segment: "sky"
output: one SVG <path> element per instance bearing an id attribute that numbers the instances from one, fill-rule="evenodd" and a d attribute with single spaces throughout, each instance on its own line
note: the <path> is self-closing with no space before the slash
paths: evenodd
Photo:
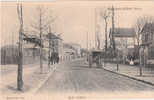
<path id="1" fill-rule="evenodd" d="M 36 2 L 25 2 L 24 1 L 23 6 L 24 24 L 25 30 L 31 30 L 30 25 L 34 22 L 35 22 L 38 17 L 37 18 L 37 13 L 36 9 L 39 5 L 44 6 L 49 9 L 48 10 L 47 14 L 51 14 L 51 11 L 53 16 L 57 16 L 57 18 L 52 27 L 52 31 L 58 33 L 62 33 L 62 37 L 64 42 L 71 42 L 81 44 L 82 47 L 87 47 L 87 33 L 88 35 L 88 43 L 90 48 L 94 47 L 95 43 L 95 21 L 99 24 L 101 28 L 100 31 L 101 32 L 100 37 L 103 43 L 104 37 L 104 20 L 99 16 L 99 12 L 102 11 L 108 7 L 111 7 L 112 5 L 116 8 L 123 8 L 123 9 L 115 11 L 115 27 L 132 27 L 135 22 L 136 18 L 140 17 L 141 16 L 154 16 L 154 13 L 152 13 L 152 9 L 154 9 L 154 2 L 146 1 L 139 2 L 135 1 L 128 2 L 128 1 L 123 2 L 109 1 L 110 2 L 104 1 L 93 1 L 89 2 L 85 1 L 68 1 L 60 2 L 56 1 L 58 2 Z M 15 2 L 13 3 L 3 2 L 1 5 L 1 46 L 11 44 L 16 44 L 18 40 L 19 21 L 18 20 L 16 8 L 16 4 Z M 108 31 L 111 26 L 111 18 L 109 18 L 108 21 Z M 95 11 L 97 11 L 97 20 L 95 20 L 96 15 L 95 16 Z M 133 8 L 128 10 L 124 8 Z"/>

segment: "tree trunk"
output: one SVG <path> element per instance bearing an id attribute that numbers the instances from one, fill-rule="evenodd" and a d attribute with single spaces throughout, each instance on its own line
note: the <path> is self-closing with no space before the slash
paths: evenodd
<path id="1" fill-rule="evenodd" d="M 17 88 L 20 92 L 23 88 L 23 84 L 22 75 L 23 72 L 22 65 L 23 62 L 22 61 L 22 55 L 21 46 L 18 48 L 20 48 L 19 55 L 19 60 L 18 58 L 19 63 L 18 64 L 18 68 L 17 81 Z M 19 45 L 20 45 L 20 44 L 19 43 Z"/>
<path id="2" fill-rule="evenodd" d="M 42 54 L 42 44 L 43 46 L 42 39 L 42 16 L 40 11 L 40 17 L 39 15 L 40 19 L 40 26 L 39 24 L 40 28 L 40 73 L 43 73 L 43 67 Z"/>
<path id="3" fill-rule="evenodd" d="M 40 73 L 43 73 L 43 67 L 42 64 L 43 66 L 42 59 L 42 47 L 40 47 Z"/>
<path id="4" fill-rule="evenodd" d="M 23 62 L 22 47 L 22 39 L 23 25 L 22 10 L 22 5 L 20 4 L 21 5 L 17 5 L 17 9 L 20 23 L 19 36 L 19 41 L 18 48 L 19 52 L 18 57 L 19 55 L 18 60 L 18 66 L 17 81 L 17 89 L 20 91 L 22 91 L 23 87 L 23 83 L 22 76 L 23 70 L 22 66 Z"/>

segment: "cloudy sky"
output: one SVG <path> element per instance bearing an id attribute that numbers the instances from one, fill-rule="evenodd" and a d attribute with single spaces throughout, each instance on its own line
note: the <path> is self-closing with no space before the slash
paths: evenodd
<path id="1" fill-rule="evenodd" d="M 46 9 L 47 7 L 48 9 L 48 13 L 49 15 L 52 11 L 52 15 L 57 16 L 54 26 L 52 26 L 53 31 L 57 33 L 62 33 L 62 35 L 64 42 L 72 42 L 81 44 L 82 47 L 86 47 L 87 32 L 89 35 L 89 45 L 91 42 L 91 47 L 93 47 L 95 43 L 95 7 L 99 13 L 99 9 L 104 9 L 113 5 L 116 8 L 123 8 L 125 9 L 115 11 L 115 27 L 132 27 L 132 26 L 135 22 L 136 18 L 140 17 L 141 16 L 154 16 L 154 12 L 153 14 L 152 11 L 154 8 L 154 2 L 148 2 L 144 1 L 136 2 L 131 1 L 131 2 L 126 1 L 124 2 L 118 2 L 114 1 L 104 2 L 99 1 L 95 2 L 93 1 L 89 2 L 85 1 L 78 1 L 70 2 L 66 1 L 64 2 L 60 2 L 56 1 L 58 2 L 40 2 L 42 3 L 31 2 L 23 3 L 24 26 L 26 29 L 24 30 L 29 30 L 30 28 L 30 24 L 34 22 L 33 21 L 37 19 L 36 8 L 40 5 L 44 5 Z M 1 6 L 1 46 L 9 44 L 15 44 L 18 40 L 18 35 L 19 23 L 17 15 L 16 7 L 16 3 L 9 3 L 3 2 Z M 98 17 L 97 22 L 98 23 L 99 23 L 101 27 L 101 38 L 104 39 L 104 20 Z M 111 18 L 108 19 L 109 23 L 108 27 L 110 28 L 111 26 Z M 127 10 L 124 8 L 132 8 L 132 9 Z"/>

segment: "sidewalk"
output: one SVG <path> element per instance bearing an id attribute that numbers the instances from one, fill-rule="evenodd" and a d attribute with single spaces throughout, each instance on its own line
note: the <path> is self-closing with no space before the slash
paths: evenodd
<path id="1" fill-rule="evenodd" d="M 49 75 L 55 70 L 55 67 L 59 64 L 56 64 L 49 67 L 51 67 L 49 71 L 48 64 L 44 63 L 43 68 L 43 72 L 41 75 L 40 72 L 39 64 L 36 64 L 32 66 L 33 65 L 25 65 L 23 68 L 23 79 L 24 83 L 23 87 L 23 91 L 19 93 L 34 93 L 40 85 L 48 76 Z M 13 67 L 16 68 L 16 70 L 12 71 L 9 73 L 5 74 L 1 76 L 1 93 L 5 95 L 6 94 L 15 94 L 20 92 L 18 91 L 17 90 L 17 81 L 16 81 L 17 79 L 17 67 Z M 25 67 L 30 67 L 28 68 Z M 7 67 L 6 65 L 5 67 Z"/>
<path id="2" fill-rule="evenodd" d="M 139 67 L 135 66 L 126 65 L 122 64 L 119 64 L 119 69 L 117 72 L 117 64 L 115 64 L 107 63 L 105 67 L 103 67 L 104 69 L 118 74 L 131 78 L 136 80 L 141 81 L 143 82 L 154 86 L 154 69 L 146 68 L 142 68 L 142 76 L 140 76 Z"/>
<path id="3" fill-rule="evenodd" d="M 41 75 L 40 70 L 40 65 L 38 64 L 23 65 L 23 82 L 24 80 L 23 91 L 21 92 L 17 91 L 17 65 L 11 65 L 13 66 L 9 65 L 5 65 L 6 68 L 1 69 L 3 70 L 3 75 L 2 73 L 0 84 L 1 84 L 0 91 L 1 89 L 1 94 L 5 95 L 6 94 L 13 94 L 22 93 L 31 94 L 31 93 L 33 94 L 37 92 L 37 91 L 44 83 L 55 70 L 58 66 L 60 66 L 65 63 L 72 61 L 78 60 L 80 59 L 73 59 L 69 61 L 68 60 L 60 62 L 59 64 L 55 64 L 50 66 L 50 70 L 48 67 L 48 66 L 47 62 L 44 62 L 43 67 L 43 72 Z M 16 68 L 12 70 L 13 69 L 10 67 Z M 8 73 L 5 73 L 6 72 Z"/>

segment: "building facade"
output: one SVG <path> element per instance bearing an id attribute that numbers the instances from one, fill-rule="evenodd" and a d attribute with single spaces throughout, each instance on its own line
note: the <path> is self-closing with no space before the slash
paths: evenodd
<path id="1" fill-rule="evenodd" d="M 154 23 L 146 23 L 143 27 L 141 33 L 141 45 L 143 49 L 144 47 L 144 49 L 146 56 L 148 56 L 149 59 L 154 59 Z"/>
<path id="2" fill-rule="evenodd" d="M 47 40 L 46 43 L 43 44 L 47 46 L 45 47 L 48 48 L 48 56 L 52 54 L 53 53 L 57 53 L 61 61 L 63 58 L 63 54 L 64 56 L 63 49 L 63 41 L 60 36 L 58 36 L 53 33 L 48 33 L 46 36 Z"/>
<path id="3" fill-rule="evenodd" d="M 69 43 L 64 43 L 63 45 L 63 49 L 64 59 L 72 59 L 81 57 L 81 46 L 79 44 Z"/>
<path id="4" fill-rule="evenodd" d="M 121 54 L 123 62 L 124 63 L 125 63 L 127 58 L 128 58 L 129 55 L 133 56 L 134 51 L 135 49 L 134 50 L 135 46 L 135 39 L 136 33 L 134 28 L 115 28 L 114 30 L 114 34 L 113 34 L 115 41 L 116 49 L 119 49 L 117 50 L 121 52 L 120 56 Z M 112 29 L 109 31 L 112 32 Z"/>

